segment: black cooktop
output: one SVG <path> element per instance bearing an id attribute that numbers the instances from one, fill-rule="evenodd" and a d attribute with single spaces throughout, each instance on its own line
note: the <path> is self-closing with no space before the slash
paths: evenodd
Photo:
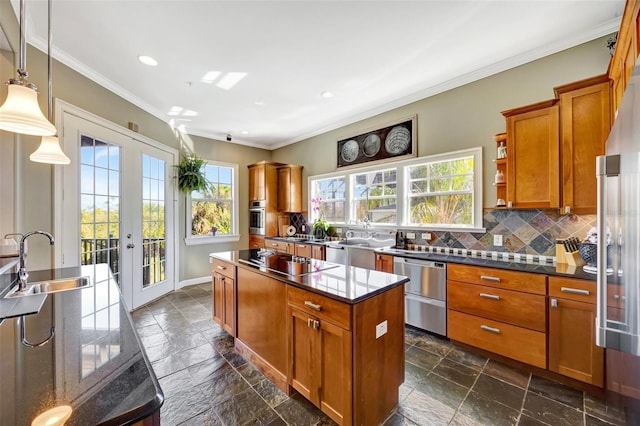
<path id="1" fill-rule="evenodd" d="M 268 250 L 258 249 L 253 249 L 249 251 L 249 256 L 239 259 L 240 262 L 269 270 L 269 271 L 285 275 L 297 276 L 309 274 L 334 268 L 336 268 L 340 265 L 320 260 L 294 256 L 290 254 L 281 253 Z"/>

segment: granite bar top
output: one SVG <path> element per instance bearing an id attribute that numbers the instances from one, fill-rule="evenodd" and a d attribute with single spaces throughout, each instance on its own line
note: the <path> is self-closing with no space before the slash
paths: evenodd
<path id="1" fill-rule="evenodd" d="M 211 253 L 210 257 L 233 263 L 239 267 L 248 269 L 294 286 L 320 294 L 345 303 L 355 304 L 409 281 L 408 277 L 378 271 L 321 261 L 322 265 L 331 269 L 324 269 L 305 275 L 285 275 L 273 272 L 257 265 L 242 263 L 241 260 L 247 261 L 256 255 L 257 249 Z"/>
<path id="2" fill-rule="evenodd" d="M 106 264 L 29 272 L 29 282 L 80 276 L 96 277 L 92 287 L 52 294 L 48 294 L 39 313 L 16 318 L 8 318 L 0 323 L 0 426 L 29 425 L 36 416 L 49 409 L 61 405 L 71 405 L 73 412 L 66 425 L 111 425 L 130 424 L 149 416 L 160 409 L 164 399 L 163 394 L 135 330 L 127 308 L 121 298 L 117 284 Z M 26 340 L 34 344 L 46 340 L 52 327 L 56 327 L 54 337 L 41 347 L 28 347 L 20 341 L 21 320 L 24 323 Z M 3 274 L 3 283 L 16 278 L 14 274 Z"/>

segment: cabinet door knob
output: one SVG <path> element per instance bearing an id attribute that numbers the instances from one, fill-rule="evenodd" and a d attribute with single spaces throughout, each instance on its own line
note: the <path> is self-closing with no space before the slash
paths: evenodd
<path id="1" fill-rule="evenodd" d="M 550 303 L 551 305 L 551 307 L 556 308 L 558 307 L 557 299 L 551 299 Z"/>
<path id="2" fill-rule="evenodd" d="M 565 206 L 564 209 L 564 213 L 566 214 L 570 214 L 571 212 L 571 206 Z"/>

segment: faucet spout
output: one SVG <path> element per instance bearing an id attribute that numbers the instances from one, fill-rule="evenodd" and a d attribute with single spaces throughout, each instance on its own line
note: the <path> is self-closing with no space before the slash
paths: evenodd
<path id="1" fill-rule="evenodd" d="M 25 291 L 28 277 L 28 274 L 26 266 L 25 240 L 32 235 L 36 234 L 40 234 L 46 236 L 49 240 L 52 247 L 55 242 L 54 237 L 50 233 L 43 231 L 33 231 L 27 233 L 21 238 L 19 248 L 19 284 L 18 291 Z"/>

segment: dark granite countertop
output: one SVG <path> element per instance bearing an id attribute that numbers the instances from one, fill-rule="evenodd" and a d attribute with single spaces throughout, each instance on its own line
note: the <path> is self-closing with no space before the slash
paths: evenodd
<path id="1" fill-rule="evenodd" d="M 332 242 L 325 239 L 316 239 L 312 237 L 307 238 L 294 236 L 290 237 L 270 236 L 265 238 L 265 240 L 272 240 L 288 242 L 298 244 L 326 245 L 327 243 Z"/>
<path id="2" fill-rule="evenodd" d="M 55 336 L 42 347 L 29 348 L 20 341 L 20 318 L 6 318 L 0 325 L 0 425 L 29 425 L 36 416 L 50 408 L 61 405 L 71 405 L 73 412 L 66 425 L 112 425 L 131 424 L 156 412 L 163 403 L 164 397 L 135 330 L 129 313 L 121 298 L 118 287 L 107 265 L 95 265 L 95 286 L 77 290 L 48 294 L 40 312 L 22 317 L 25 325 L 26 339 L 32 343 L 39 343 L 49 336 L 51 327 L 55 325 Z M 29 282 L 79 276 L 93 276 L 94 266 L 29 272 Z M 2 279 L 3 288 L 9 280 L 15 280 L 15 274 L 3 274 Z"/>
<path id="3" fill-rule="evenodd" d="M 409 258 L 461 264 L 509 270 L 542 274 L 553 276 L 557 276 L 582 279 L 596 281 L 597 277 L 596 274 L 585 273 L 581 265 L 577 267 L 565 264 L 549 264 L 527 263 L 524 261 L 505 261 L 492 258 L 482 257 L 439 254 L 421 251 L 417 251 L 389 249 L 377 250 L 378 253 Z"/>
<path id="4" fill-rule="evenodd" d="M 242 263 L 241 259 L 247 262 L 258 251 L 257 249 L 211 253 L 209 256 L 233 263 L 240 267 L 256 272 L 297 287 L 307 290 L 350 304 L 355 304 L 409 281 L 407 277 L 373 270 L 336 264 L 328 262 L 320 261 L 324 266 L 332 268 L 304 275 L 293 276 L 272 272 L 263 267 Z"/>

